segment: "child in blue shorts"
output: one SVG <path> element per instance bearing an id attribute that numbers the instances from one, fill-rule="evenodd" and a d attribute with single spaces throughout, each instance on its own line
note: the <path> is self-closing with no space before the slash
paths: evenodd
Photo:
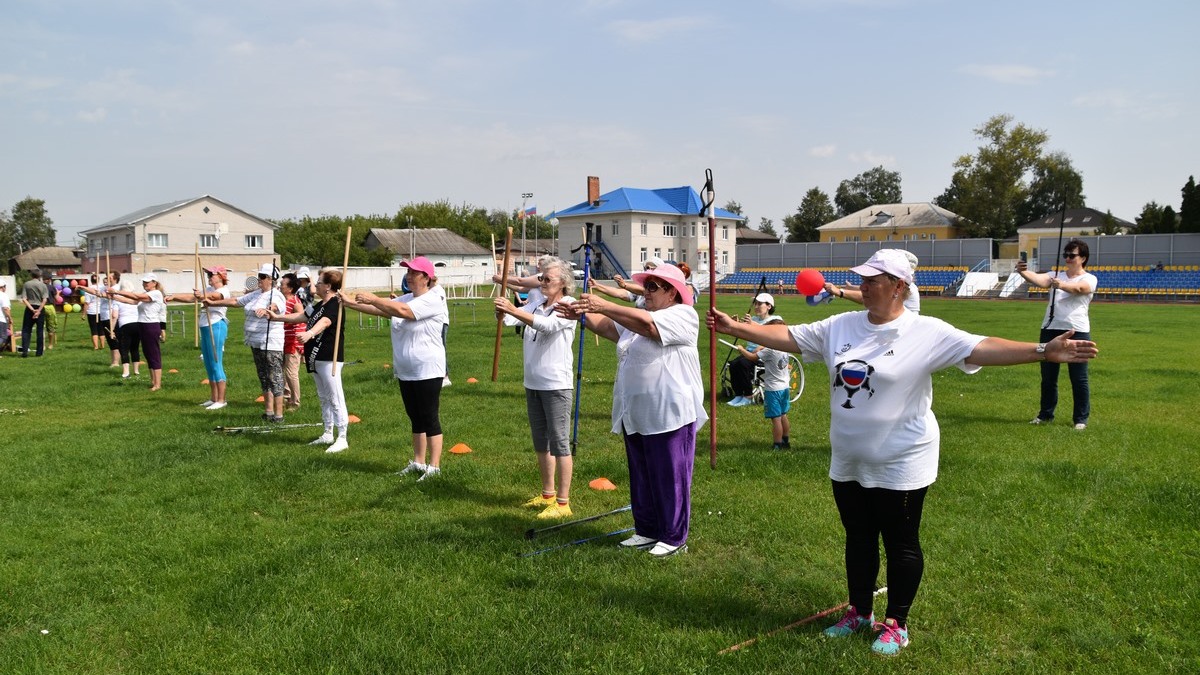
<path id="1" fill-rule="evenodd" d="M 790 409 L 790 373 L 787 353 L 764 347 L 747 357 L 756 360 L 764 367 L 763 382 L 764 418 L 771 420 L 773 435 L 773 450 L 790 449 L 789 435 L 790 426 L 787 414 Z"/>

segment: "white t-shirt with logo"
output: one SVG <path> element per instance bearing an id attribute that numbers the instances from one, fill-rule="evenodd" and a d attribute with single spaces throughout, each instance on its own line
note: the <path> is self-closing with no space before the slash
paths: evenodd
<path id="1" fill-rule="evenodd" d="M 790 388 L 790 378 L 788 353 L 764 347 L 755 354 L 763 368 L 763 387 L 765 391 L 782 391 Z"/>
<path id="2" fill-rule="evenodd" d="M 536 298 L 540 301 L 537 305 L 529 304 L 521 309 L 533 315 L 533 325 L 523 332 L 524 386 L 528 389 L 536 391 L 550 391 L 573 390 L 573 359 L 572 346 L 578 322 L 560 317 L 554 312 L 554 305 L 545 306 L 545 297 L 539 292 Z M 559 302 L 573 303 L 575 298 L 564 296 Z"/>
<path id="3" fill-rule="evenodd" d="M 1058 289 L 1050 289 L 1054 295 L 1054 319 L 1050 321 L 1050 304 L 1048 303 L 1042 325 L 1048 329 L 1059 330 L 1074 330 L 1078 332 L 1090 332 L 1090 319 L 1088 313 L 1090 302 L 1098 285 L 1098 278 L 1087 272 L 1075 278 L 1069 277 L 1065 271 L 1060 271 L 1051 276 L 1065 282 L 1086 282 L 1091 290 L 1086 293 L 1071 293 Z"/>
<path id="4" fill-rule="evenodd" d="M 613 394 L 612 431 L 647 435 L 674 431 L 694 422 L 704 423 L 709 418 L 703 406 L 704 391 L 697 348 L 699 317 L 691 305 L 675 304 L 665 309 L 650 312 L 662 343 L 633 332 L 615 323 L 619 336 L 617 343 L 618 368 Z"/>
<path id="5" fill-rule="evenodd" d="M 393 351 L 393 371 L 396 378 L 405 381 L 418 381 L 444 377 L 446 372 L 446 355 L 441 335 L 442 325 L 448 323 L 448 313 L 445 298 L 431 289 L 417 298 L 411 292 L 392 301 L 406 303 L 414 314 L 414 319 L 391 318 L 391 335 Z"/>
<path id="6" fill-rule="evenodd" d="M 932 409 L 932 373 L 954 365 L 970 375 L 981 368 L 964 363 L 984 336 L 964 332 L 939 319 L 905 311 L 896 320 L 880 326 L 869 323 L 866 311 L 841 313 L 815 323 L 789 327 L 790 335 L 806 361 L 825 361 L 832 385 L 830 438 L 832 450 L 830 476 L 833 481 L 856 481 L 865 487 L 910 490 L 928 486 L 936 480 L 939 454 L 940 430 Z"/>

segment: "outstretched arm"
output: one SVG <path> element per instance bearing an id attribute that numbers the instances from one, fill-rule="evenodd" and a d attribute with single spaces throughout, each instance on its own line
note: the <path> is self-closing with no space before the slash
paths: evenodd
<path id="1" fill-rule="evenodd" d="M 1096 344 L 1091 341 L 1069 339 L 1075 331 L 1067 331 L 1045 344 L 1044 353 L 1038 353 L 1036 343 L 1020 342 L 994 337 L 989 337 L 978 343 L 966 361 L 969 365 L 990 366 L 1015 365 L 1034 362 L 1047 361 L 1058 363 L 1082 363 L 1094 358 L 1099 354 Z"/>
<path id="2" fill-rule="evenodd" d="M 791 336 L 787 325 L 781 322 L 776 322 L 769 324 L 759 324 L 751 322 L 739 322 L 729 315 L 711 307 L 706 317 L 706 324 L 710 330 L 751 341 L 762 346 L 788 352 L 796 353 L 800 351 Z"/>

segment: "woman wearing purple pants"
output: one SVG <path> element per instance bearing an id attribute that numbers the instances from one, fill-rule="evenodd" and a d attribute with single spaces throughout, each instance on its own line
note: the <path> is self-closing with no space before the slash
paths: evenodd
<path id="1" fill-rule="evenodd" d="M 633 276 L 633 281 L 645 289 L 645 309 L 619 305 L 592 294 L 583 294 L 579 300 L 559 310 L 564 317 L 576 319 L 584 315 L 588 329 L 617 344 L 618 366 L 613 395 L 612 432 L 624 435 L 630 476 L 630 496 L 636 534 L 620 543 L 625 547 L 648 549 L 652 556 L 665 557 L 686 551 L 690 517 L 692 479 L 696 434 L 708 417 L 703 407 L 703 390 L 697 346 L 699 319 L 692 305 L 692 292 L 682 272 L 673 265 L 665 264 Z"/>

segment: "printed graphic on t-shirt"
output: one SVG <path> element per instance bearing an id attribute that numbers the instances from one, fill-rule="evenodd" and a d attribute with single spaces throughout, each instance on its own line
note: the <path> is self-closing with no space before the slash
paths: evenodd
<path id="1" fill-rule="evenodd" d="M 846 393 L 846 399 L 840 406 L 852 410 L 851 398 L 859 391 L 866 391 L 868 400 L 874 395 L 874 391 L 870 384 L 870 378 L 875 369 L 865 361 L 855 359 L 838 363 L 835 367 L 835 376 L 833 384 L 834 389 L 840 388 Z"/>

